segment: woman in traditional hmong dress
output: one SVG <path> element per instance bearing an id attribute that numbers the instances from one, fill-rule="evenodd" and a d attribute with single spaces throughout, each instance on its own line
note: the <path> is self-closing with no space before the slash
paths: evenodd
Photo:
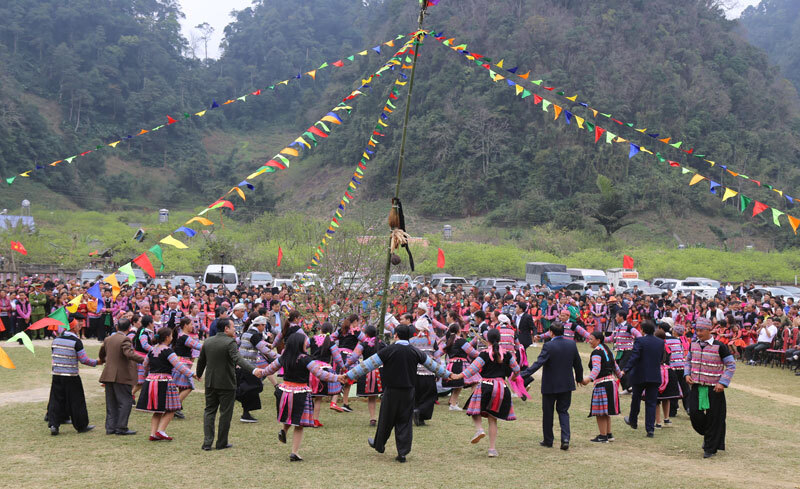
<path id="1" fill-rule="evenodd" d="M 358 378 L 357 389 L 357 397 L 367 397 L 370 419 L 369 424 L 374 427 L 377 423 L 376 410 L 377 398 L 383 391 L 381 377 L 381 369 L 376 369 L 371 371 L 366 376 Z M 347 371 L 358 362 L 360 358 L 366 359 L 377 353 L 379 350 L 385 346 L 381 341 L 377 339 L 377 331 L 375 326 L 370 325 L 365 327 L 363 331 L 365 338 L 359 342 L 348 359 L 345 369 Z"/>
<path id="2" fill-rule="evenodd" d="M 476 388 L 467 405 L 466 414 L 472 417 L 477 431 L 470 441 L 474 444 L 481 440 L 485 435 L 482 424 L 482 417 L 487 417 L 489 430 L 489 442 L 488 457 L 494 457 L 499 456 L 496 449 L 497 425 L 497 419 L 512 421 L 516 419 L 513 408 L 510 389 L 505 384 L 506 377 L 515 378 L 519 373 L 520 369 L 513 352 L 503 351 L 500 346 L 501 335 L 497 329 L 490 329 L 487 334 L 487 339 L 490 345 L 489 349 L 483 352 L 460 374 L 453 376 L 458 377 L 469 377 L 480 373 L 482 380 Z"/>
<path id="3" fill-rule="evenodd" d="M 174 340 L 173 349 L 181 362 L 191 371 L 194 359 L 202 348 L 202 342 L 192 336 L 195 331 L 195 325 L 190 317 L 182 317 L 180 322 L 173 335 Z M 175 368 L 172 373 L 175 384 L 179 390 L 181 405 L 185 400 L 187 396 L 194 390 L 195 386 L 191 375 L 188 376 L 184 374 L 182 369 Z M 178 410 L 175 416 L 182 420 L 184 415 Z"/>
<path id="4" fill-rule="evenodd" d="M 344 368 L 344 362 L 337 346 L 331 336 L 333 329 L 331 323 L 326 322 L 321 325 L 320 334 L 311 337 L 309 351 L 311 356 L 320 363 L 323 370 L 333 373 L 338 369 Z M 324 398 L 330 397 L 330 406 L 336 406 L 336 399 L 343 386 L 338 382 L 320 382 L 317 377 L 313 376 L 309 378 L 312 391 L 311 396 L 313 400 L 314 427 L 323 427 L 319 419 Z"/>
<path id="5" fill-rule="evenodd" d="M 457 374 L 462 373 L 467 366 L 477 357 L 479 352 L 462 336 L 462 331 L 460 322 L 457 313 L 451 310 L 448 314 L 452 322 L 449 327 L 446 336 L 446 342 L 441 345 L 443 353 L 447 355 L 447 369 L 453 373 Z M 480 382 L 480 375 L 467 378 L 459 378 L 455 380 L 442 379 L 442 387 L 452 389 L 449 404 L 449 411 L 463 411 L 459 404 L 459 398 L 461 390 L 465 387 L 473 386 Z"/>
<path id="6" fill-rule="evenodd" d="M 169 441 L 173 438 L 168 436 L 165 431 L 175 412 L 181 408 L 181 402 L 178 389 L 173 379 L 172 370 L 177 368 L 183 376 L 194 377 L 190 368 L 183 363 L 169 346 L 172 340 L 172 330 L 168 328 L 161 328 L 156 334 L 154 339 L 157 343 L 150 351 L 144 361 L 144 369 L 147 374 L 142 392 L 137 403 L 137 410 L 153 413 L 151 427 L 150 441 L 157 441 L 162 440 Z"/>
<path id="7" fill-rule="evenodd" d="M 282 425 L 278 435 L 279 442 L 286 443 L 287 433 L 290 427 L 294 427 L 292 442 L 292 451 L 290 455 L 290 461 L 303 461 L 298 453 L 302 440 L 304 427 L 314 427 L 313 407 L 309 383 L 310 375 L 314 375 L 324 382 L 334 382 L 339 381 L 337 375 L 323 370 L 322 364 L 306 354 L 309 342 L 306 335 L 294 334 L 289 336 L 285 343 L 285 347 L 280 357 L 271 363 L 265 370 L 265 375 L 269 376 L 283 368 L 283 382 L 276 386 L 275 392 L 277 413 L 277 420 Z"/>
<path id="8" fill-rule="evenodd" d="M 604 344 L 605 333 L 601 331 L 594 331 L 589 337 L 588 341 L 593 348 L 589 364 L 590 372 L 588 376 L 584 378 L 582 385 L 586 385 L 592 381 L 594 386 L 589 417 L 595 416 L 600 434 L 589 441 L 601 443 L 605 443 L 615 440 L 611 431 L 611 415 L 619 415 L 620 409 L 617 379 L 625 375 L 619 368 L 609 347 Z"/>

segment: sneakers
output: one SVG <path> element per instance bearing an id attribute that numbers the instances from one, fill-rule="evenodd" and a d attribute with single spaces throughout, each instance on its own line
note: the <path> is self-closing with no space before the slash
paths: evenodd
<path id="1" fill-rule="evenodd" d="M 156 438 L 160 440 L 167 441 L 172 441 L 173 439 L 172 437 L 168 436 L 165 432 L 161 431 L 157 431 L 155 435 Z"/>
<path id="2" fill-rule="evenodd" d="M 612 433 L 609 432 L 606 436 L 608 442 L 612 442 L 616 440 L 615 439 Z"/>
<path id="3" fill-rule="evenodd" d="M 478 443 L 479 441 L 485 437 L 485 433 L 482 429 L 481 431 L 477 431 L 471 440 L 471 443 L 474 444 Z"/>
<path id="4" fill-rule="evenodd" d="M 598 435 L 594 438 L 589 440 L 591 441 L 589 442 L 602 443 L 608 443 L 608 439 L 607 436 L 603 435 Z"/>
<path id="5" fill-rule="evenodd" d="M 496 449 L 489 449 L 488 452 L 488 457 L 492 458 L 497 457 L 498 457 L 498 453 Z"/>
<path id="6" fill-rule="evenodd" d="M 663 428 L 662 424 L 655 424 L 655 428 L 657 429 L 661 429 Z"/>
<path id="7" fill-rule="evenodd" d="M 338 412 L 345 412 L 345 410 L 341 407 L 339 407 L 336 403 L 332 402 L 330 404 L 330 409 L 335 411 Z"/>
<path id="8" fill-rule="evenodd" d="M 312 422 L 314 422 L 314 428 L 319 428 L 323 427 L 323 424 L 318 420 L 316 419 Z"/>
<path id="9" fill-rule="evenodd" d="M 258 420 L 252 416 L 249 412 L 244 412 L 240 419 L 240 422 L 249 423 L 256 423 Z"/>
<path id="10" fill-rule="evenodd" d="M 449 405 L 449 411 L 462 411 L 464 410 L 460 407 L 456 405 L 451 405 L 453 404 Z"/>
<path id="11" fill-rule="evenodd" d="M 669 419 L 665 419 L 663 422 L 664 425 L 667 425 L 672 424 L 671 420 Z"/>
<path id="12" fill-rule="evenodd" d="M 174 416 L 175 418 L 180 419 L 185 419 L 185 416 L 181 410 L 177 410 L 179 411 L 175 411 Z"/>
<path id="13" fill-rule="evenodd" d="M 287 436 L 285 431 L 282 428 L 279 432 L 278 437 L 279 441 L 284 444 L 286 444 L 287 440 Z"/>
<path id="14" fill-rule="evenodd" d="M 353 409 L 347 404 L 343 404 L 341 407 L 341 409 L 345 412 L 353 412 Z"/>

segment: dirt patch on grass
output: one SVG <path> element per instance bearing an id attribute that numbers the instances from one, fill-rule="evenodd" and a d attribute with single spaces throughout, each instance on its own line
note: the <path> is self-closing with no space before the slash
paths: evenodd
<path id="1" fill-rule="evenodd" d="M 793 396 L 785 394 L 777 393 L 762 389 L 745 385 L 737 384 L 735 382 L 731 384 L 730 388 L 736 389 L 754 395 L 798 407 L 800 407 L 800 397 Z"/>

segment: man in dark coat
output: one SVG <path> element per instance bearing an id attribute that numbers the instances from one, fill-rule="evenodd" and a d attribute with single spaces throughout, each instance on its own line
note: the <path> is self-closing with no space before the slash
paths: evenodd
<path id="1" fill-rule="evenodd" d="M 532 380 L 532 375 L 543 366 L 542 388 L 543 439 L 540 443 L 541 446 L 552 447 L 554 439 L 553 430 L 554 407 L 558 414 L 561 430 L 561 450 L 568 450 L 571 435 L 568 410 L 571 403 L 571 393 L 576 389 L 576 383 L 583 380 L 583 367 L 575 341 L 563 337 L 564 328 L 562 322 L 556 321 L 550 327 L 553 337 L 551 341 L 545 343 L 536 362 L 527 369 L 523 370 L 520 374 L 525 380 L 526 387 Z"/>
<path id="2" fill-rule="evenodd" d="M 233 410 L 236 386 L 235 366 L 252 372 L 255 376 L 260 378 L 264 376 L 264 371 L 256 368 L 239 355 L 235 338 L 235 329 L 233 323 L 227 318 L 217 319 L 217 334 L 204 342 L 197 362 L 197 375 L 200 379 L 207 368 L 205 383 L 204 441 L 202 446 L 203 450 L 211 450 L 211 446 L 214 440 L 214 427 L 217 410 L 221 411 L 216 449 L 224 449 L 232 447 L 228 442 L 228 436 Z"/>
<path id="3" fill-rule="evenodd" d="M 635 429 L 638 427 L 638 417 L 643 392 L 645 396 L 645 426 L 648 437 L 652 438 L 654 435 L 656 412 L 658 400 L 658 389 L 661 383 L 661 365 L 664 355 L 664 341 L 654 336 L 655 326 L 651 320 L 646 320 L 641 323 L 644 336 L 635 339 L 632 353 L 627 363 L 624 367 L 625 377 L 630 377 L 630 384 L 633 388 L 630 412 L 629 416 L 624 418 L 625 423 Z"/>
<path id="4" fill-rule="evenodd" d="M 519 336 L 519 340 L 523 347 L 527 349 L 532 343 L 534 333 L 535 325 L 531 315 L 527 311 L 527 304 L 521 301 L 516 304 L 515 319 L 516 326 Z"/>

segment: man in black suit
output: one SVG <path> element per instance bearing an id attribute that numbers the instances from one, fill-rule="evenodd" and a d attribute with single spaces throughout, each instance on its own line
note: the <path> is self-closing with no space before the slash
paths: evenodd
<path id="1" fill-rule="evenodd" d="M 652 438 L 654 435 L 656 412 L 658 400 L 658 389 L 661 383 L 661 364 L 664 353 L 664 341 L 654 336 L 655 326 L 651 320 L 646 320 L 641 323 L 644 336 L 635 339 L 632 353 L 628 362 L 624 367 L 625 377 L 630 376 L 630 383 L 633 387 L 631 407 L 629 416 L 624 418 L 624 422 L 634 429 L 638 428 L 638 418 L 643 391 L 645 395 L 645 426 L 648 437 Z"/>
<path id="2" fill-rule="evenodd" d="M 570 430 L 568 409 L 571 403 L 571 393 L 576 387 L 576 381 L 580 382 L 583 377 L 583 369 L 576 342 L 563 337 L 564 328 L 562 322 L 556 321 L 550 327 L 553 336 L 552 340 L 544 344 L 541 352 L 536 362 L 530 367 L 520 373 L 527 386 L 532 380 L 531 375 L 544 366 L 541 391 L 542 395 L 543 425 L 544 440 L 540 442 L 541 446 L 552 447 L 554 439 L 553 428 L 554 407 L 559 416 L 561 431 L 561 450 L 568 450 L 571 435 Z M 574 369 L 574 378 L 572 374 Z"/>
<path id="3" fill-rule="evenodd" d="M 515 320 L 517 329 L 519 336 L 519 341 L 526 350 L 532 343 L 533 334 L 535 326 L 531 315 L 527 313 L 527 304 L 522 301 L 516 303 Z"/>
<path id="4" fill-rule="evenodd" d="M 368 445 L 380 453 L 385 452 L 385 444 L 394 428 L 396 445 L 398 454 L 396 460 L 402 463 L 406 462 L 406 456 L 411 450 L 413 437 L 412 422 L 417 365 L 421 364 L 440 378 L 447 378 L 453 375 L 443 364 L 438 363 L 429 356 L 410 344 L 411 326 L 400 324 L 395 329 L 396 342 L 380 350 L 339 377 L 340 382 L 353 381 L 378 368 L 382 368 L 381 377 L 384 390 L 377 425 L 375 438 L 368 438 Z"/>

